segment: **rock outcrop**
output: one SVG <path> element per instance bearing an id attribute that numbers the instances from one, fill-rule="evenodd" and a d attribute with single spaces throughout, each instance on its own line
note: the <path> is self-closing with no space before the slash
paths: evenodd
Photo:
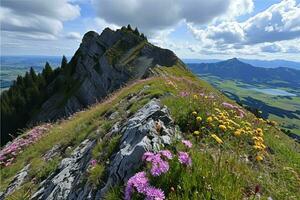
<path id="1" fill-rule="evenodd" d="M 71 157 L 63 159 L 60 164 L 59 168 L 45 180 L 42 182 L 40 187 L 36 193 L 32 197 L 32 199 L 37 200 L 45 199 L 46 200 L 51 200 L 53 199 L 58 200 L 73 199 L 77 199 L 81 194 L 81 180 L 82 176 L 86 171 L 90 161 L 91 157 L 91 151 L 95 144 L 95 141 L 85 140 L 73 151 Z"/>
<path id="2" fill-rule="evenodd" d="M 19 171 L 10 183 L 5 191 L 1 194 L 0 195 L 0 200 L 6 199 L 4 198 L 12 193 L 21 186 L 28 175 L 28 171 L 30 166 L 28 163 L 20 172 Z"/>
<path id="3" fill-rule="evenodd" d="M 166 107 L 161 107 L 159 100 L 153 99 L 136 113 L 133 117 L 128 120 L 121 132 L 122 136 L 119 149 L 112 159 L 108 172 L 108 178 L 105 185 L 97 194 L 96 199 L 101 198 L 110 187 L 127 181 L 141 166 L 143 164 L 142 159 L 143 154 L 147 151 L 157 151 L 164 146 L 169 145 L 176 135 L 175 127 Z"/>
<path id="4" fill-rule="evenodd" d="M 57 80 L 63 80 L 66 87 L 62 91 L 58 91 L 47 100 L 42 106 L 39 113 L 31 120 L 30 124 L 32 124 L 43 121 L 55 120 L 69 115 L 99 101 L 109 94 L 128 82 L 137 79 L 147 77 L 153 74 L 151 68 L 161 66 L 168 66 L 179 65 L 184 66 L 181 60 L 171 51 L 166 49 L 162 49 L 151 44 L 144 38 L 125 28 L 120 29 L 116 31 L 106 28 L 101 34 L 91 31 L 85 34 L 83 38 L 80 46 L 66 68 L 62 70 L 54 82 L 58 82 Z M 54 83 L 47 89 L 53 89 Z"/>
<path id="5" fill-rule="evenodd" d="M 144 106 L 130 118 L 121 124 L 118 121 L 105 136 L 106 140 L 112 137 L 116 134 L 121 134 L 121 139 L 117 151 L 112 155 L 106 172 L 107 176 L 104 181 L 102 188 L 94 188 L 86 178 L 86 174 L 88 173 L 91 159 L 91 152 L 96 143 L 96 140 L 84 140 L 79 146 L 75 148 L 71 156 L 62 160 L 59 167 L 47 178 L 41 182 L 37 192 L 33 195 L 31 199 L 36 200 L 48 200 L 52 199 L 59 200 L 63 200 L 67 199 L 71 200 L 102 199 L 109 188 L 118 184 L 124 183 L 143 165 L 142 158 L 143 154 L 147 151 L 159 151 L 161 148 L 170 144 L 174 138 L 179 137 L 173 122 L 166 106 L 162 107 L 159 100 L 153 99 Z M 59 147 L 52 147 L 45 158 L 50 159 L 51 156 Z"/>

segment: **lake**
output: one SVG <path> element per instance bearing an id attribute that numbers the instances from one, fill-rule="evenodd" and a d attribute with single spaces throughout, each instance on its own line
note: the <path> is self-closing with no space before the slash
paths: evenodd
<path id="1" fill-rule="evenodd" d="M 283 90 L 279 89 L 266 88 L 264 89 L 252 87 L 250 87 L 246 89 L 251 90 L 259 92 L 266 94 L 277 96 L 289 96 L 294 97 L 292 96 L 297 96 L 297 95 Z"/>

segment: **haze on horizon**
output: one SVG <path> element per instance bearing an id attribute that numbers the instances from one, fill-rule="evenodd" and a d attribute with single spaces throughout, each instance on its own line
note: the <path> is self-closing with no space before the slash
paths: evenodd
<path id="1" fill-rule="evenodd" d="M 50 1 L 30 0 L 23 1 L 17 0 L 2 0 L 0 8 L 1 38 L 1 55 L 73 55 L 80 43 L 83 34 L 91 29 L 100 32 L 106 27 L 114 29 L 119 28 L 123 25 L 131 24 L 132 27 L 137 27 L 148 36 L 150 42 L 162 47 L 172 49 L 180 58 L 219 59 L 226 59 L 234 57 L 239 57 L 251 59 L 282 59 L 300 61 L 300 4 L 300 0 L 271 0 L 267 1 L 255 0 L 188 0 L 184 1 L 174 0 L 130 0 L 126 1 L 120 0 L 54 0 Z"/>

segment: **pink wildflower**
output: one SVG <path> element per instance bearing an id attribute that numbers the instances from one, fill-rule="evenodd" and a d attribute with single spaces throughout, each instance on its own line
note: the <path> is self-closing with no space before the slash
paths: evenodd
<path id="1" fill-rule="evenodd" d="M 149 180 L 146 176 L 146 173 L 144 172 L 140 172 L 138 173 L 137 173 L 128 180 L 125 190 L 125 200 L 131 200 L 132 193 L 134 192 L 134 188 L 138 193 L 140 193 L 146 196 L 145 200 L 164 200 L 165 198 L 164 192 L 160 189 L 153 187 L 149 185 Z"/>
<path id="2" fill-rule="evenodd" d="M 153 187 L 149 186 L 146 190 L 146 194 L 145 192 L 146 197 L 145 200 L 164 200 L 165 198 L 164 192 L 160 189 Z"/>
<path id="3" fill-rule="evenodd" d="M 187 148 L 191 148 L 192 147 L 192 143 L 188 140 L 182 140 L 182 142 Z"/>
<path id="4" fill-rule="evenodd" d="M 130 200 L 131 198 L 131 196 L 135 188 L 137 191 L 137 192 L 144 194 L 145 193 L 147 188 L 149 185 L 149 181 L 147 177 L 145 172 L 140 172 L 138 173 L 137 173 L 128 180 L 125 190 L 125 200 Z"/>
<path id="5" fill-rule="evenodd" d="M 183 91 L 182 92 L 181 91 L 179 95 L 182 97 L 185 97 L 189 95 L 189 92 Z"/>
<path id="6" fill-rule="evenodd" d="M 239 117 L 243 118 L 244 117 L 246 113 L 240 108 L 239 107 L 226 102 L 223 102 L 222 105 L 227 108 L 232 109 L 236 111 L 238 113 Z"/>
<path id="7" fill-rule="evenodd" d="M 93 166 L 95 166 L 97 164 L 97 160 L 93 159 L 90 161 L 90 165 Z"/>
<path id="8" fill-rule="evenodd" d="M 143 156 L 143 160 L 146 160 L 147 162 L 151 162 L 152 166 L 151 167 L 150 173 L 154 176 L 158 176 L 162 174 L 167 172 L 169 169 L 169 163 L 166 161 L 162 159 L 161 154 L 169 159 L 168 157 L 172 156 L 171 153 L 172 152 L 166 151 L 162 153 L 160 152 L 155 154 L 155 153 L 150 152 L 146 152 Z"/>
<path id="9" fill-rule="evenodd" d="M 192 162 L 191 158 L 190 158 L 188 153 L 186 152 L 179 152 L 178 158 L 180 163 L 188 166 L 191 166 Z"/>
<path id="10" fill-rule="evenodd" d="M 161 150 L 159 153 L 166 158 L 170 160 L 170 159 L 174 158 L 173 157 L 172 153 L 168 150 Z"/>
<path id="11" fill-rule="evenodd" d="M 4 166 L 8 166 L 11 165 L 17 155 L 27 146 L 33 143 L 34 143 L 41 138 L 46 131 L 52 125 L 48 124 L 44 124 L 46 125 L 38 126 L 36 127 L 31 130 L 25 134 L 15 139 L 11 142 L 9 143 L 0 150 L 0 165 Z"/>

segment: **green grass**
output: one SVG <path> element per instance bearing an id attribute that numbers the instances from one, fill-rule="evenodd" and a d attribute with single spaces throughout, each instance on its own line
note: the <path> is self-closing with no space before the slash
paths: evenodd
<path id="1" fill-rule="evenodd" d="M 223 110 L 221 102 L 233 102 L 206 83 L 198 79 L 193 75 L 179 67 L 167 68 L 163 67 L 156 69 L 162 76 L 141 80 L 124 87 L 102 102 L 72 116 L 71 119 L 62 121 L 55 124 L 41 140 L 25 149 L 22 153 L 18 155 L 13 165 L 1 169 L 1 190 L 6 187 L 16 173 L 24 167 L 27 163 L 31 163 L 30 176 L 38 181 L 33 185 L 29 180 L 18 190 L 11 195 L 18 197 L 34 192 L 38 183 L 57 168 L 58 164 L 62 159 L 70 154 L 70 150 L 63 152 L 61 157 L 56 157 L 50 162 L 43 161 L 41 157 L 56 144 L 73 149 L 81 143 L 85 138 L 98 138 L 97 143 L 92 152 L 92 157 L 98 161 L 97 165 L 88 171 L 87 179 L 96 185 L 101 185 L 103 176 L 105 177 L 106 162 L 115 151 L 118 146 L 121 135 L 116 133 L 112 138 L 104 139 L 102 138 L 117 121 L 126 120 L 126 107 L 133 114 L 153 97 L 160 98 L 162 103 L 168 107 L 173 119 L 183 132 L 183 136 L 193 142 L 193 148 L 189 150 L 192 157 L 193 163 L 191 168 L 184 168 L 174 159 L 170 164 L 170 170 L 167 174 L 151 180 L 154 186 L 162 188 L 169 199 L 241 199 L 246 198 L 251 199 L 256 185 L 260 185 L 262 189 L 262 200 L 270 196 L 274 199 L 296 199 L 300 194 L 299 188 L 300 160 L 300 146 L 274 127 L 262 122 L 256 123 L 257 119 L 249 112 L 244 119 L 235 118 L 234 113 L 227 110 L 232 120 L 244 127 L 248 126 L 246 122 L 250 122 L 251 130 L 262 127 L 264 134 L 264 138 L 268 153 L 262 162 L 256 162 L 253 158 L 256 153 L 251 146 L 252 136 L 246 135 L 239 137 L 234 137 L 232 131 L 221 132 L 216 124 L 210 129 L 206 121 L 208 115 L 214 114 L 217 107 Z M 124 186 L 117 186 L 108 192 L 106 199 L 122 199 Z M 192 95 L 202 93 L 215 95 L 215 99 L 201 97 L 196 102 Z M 136 94 L 140 95 L 139 101 L 132 104 L 126 100 L 121 103 L 123 99 Z M 224 145 L 218 145 L 210 136 L 211 132 L 218 135 L 224 140 Z M 176 141 L 169 149 L 175 152 L 184 148 L 180 142 Z M 108 120 L 105 114 L 119 111 L 118 119 Z M 197 124 L 190 112 L 195 111 L 204 120 Z M 196 129 L 202 130 L 200 137 L 193 137 L 192 132 Z M 192 93 L 187 97 L 179 97 L 181 91 L 186 91 Z M 243 157 L 249 157 L 249 162 Z"/>
<path id="2" fill-rule="evenodd" d="M 242 82 L 229 80 L 222 80 L 218 77 L 207 75 L 201 75 L 201 78 L 205 79 L 211 83 L 216 85 L 217 88 L 221 90 L 230 92 L 238 96 L 242 100 L 250 96 L 265 103 L 270 106 L 288 111 L 295 112 L 296 110 L 300 110 L 300 98 L 299 96 L 287 98 L 270 95 L 255 91 L 249 90 L 245 90 L 243 87 L 247 86 L 250 87 L 254 86 Z M 284 117 L 278 115 L 270 114 L 269 119 L 274 120 L 278 122 L 282 128 L 289 130 L 296 134 L 300 135 L 300 120 L 296 118 L 292 118 Z M 289 88 L 276 88 L 281 89 L 296 94 L 300 92 Z M 257 87 L 265 87 L 267 86 L 261 85 L 257 85 Z M 300 117 L 299 113 L 294 116 Z"/>

